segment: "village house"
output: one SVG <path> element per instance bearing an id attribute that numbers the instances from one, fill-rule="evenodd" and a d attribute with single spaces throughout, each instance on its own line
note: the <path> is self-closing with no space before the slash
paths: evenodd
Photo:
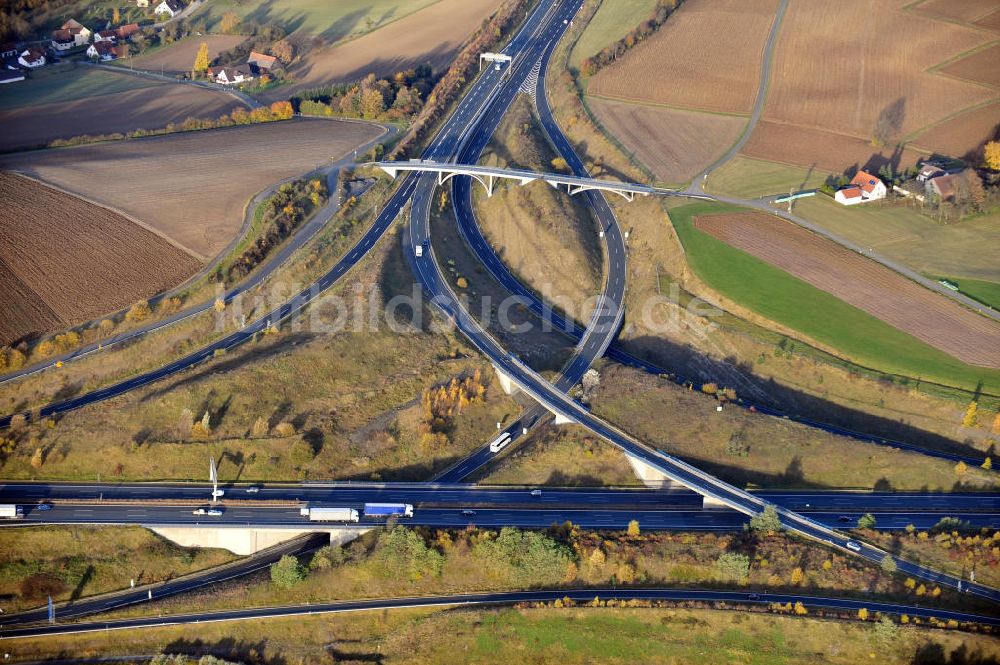
<path id="1" fill-rule="evenodd" d="M 885 184 L 878 178 L 864 171 L 859 171 L 850 182 L 835 193 L 835 200 L 843 205 L 852 205 L 885 198 L 887 191 Z"/>
<path id="2" fill-rule="evenodd" d="M 22 52 L 18 58 L 18 62 L 21 66 L 29 68 L 35 68 L 40 67 L 46 64 L 46 59 L 44 50 L 36 47 L 30 47 Z"/>
<path id="3" fill-rule="evenodd" d="M 10 43 L 6 43 L 0 46 L 0 58 L 6 59 L 11 58 L 15 58 L 17 55 L 17 45 L 12 42 Z"/>
<path id="4" fill-rule="evenodd" d="M 172 18 L 182 11 L 183 6 L 179 0 L 163 0 L 154 8 L 154 12 L 157 16 L 164 15 Z"/>
<path id="5" fill-rule="evenodd" d="M 124 45 L 118 46 L 111 42 L 105 41 L 91 44 L 87 50 L 86 53 L 89 58 L 97 58 L 103 61 L 108 61 L 116 59 L 125 55 L 124 49 L 126 48 Z"/>
<path id="6" fill-rule="evenodd" d="M 234 85 L 250 81 L 254 78 L 253 73 L 249 64 L 245 64 L 232 67 L 213 67 L 209 68 L 208 73 L 209 78 L 214 82 L 224 85 Z"/>
<path id="7" fill-rule="evenodd" d="M 118 37 L 117 31 L 114 29 L 109 29 L 107 30 L 99 31 L 94 34 L 94 44 L 103 43 L 109 43 L 113 44 L 117 41 Z"/>
<path id="8" fill-rule="evenodd" d="M 954 198 L 959 178 L 963 177 L 961 173 L 951 174 L 942 171 L 936 176 L 925 181 L 925 191 L 927 196 L 931 198 L 935 198 L 941 201 L 947 201 Z"/>
<path id="9" fill-rule="evenodd" d="M 88 44 L 93 32 L 72 18 L 63 24 L 60 28 L 53 33 L 52 41 L 53 47 L 58 51 L 62 51 Z"/>
<path id="10" fill-rule="evenodd" d="M 275 56 L 266 55 L 255 51 L 251 51 L 247 60 L 247 65 L 249 65 L 253 74 L 256 76 L 263 74 L 270 74 L 273 70 L 280 69 L 281 64 Z"/>
<path id="11" fill-rule="evenodd" d="M 148 8 L 149 6 L 149 0 L 136 0 L 136 3 L 137 7 L 142 8 Z"/>
<path id="12" fill-rule="evenodd" d="M 119 41 L 129 39 L 135 34 L 139 32 L 140 28 L 136 22 L 119 26 L 114 29 L 116 36 Z"/>

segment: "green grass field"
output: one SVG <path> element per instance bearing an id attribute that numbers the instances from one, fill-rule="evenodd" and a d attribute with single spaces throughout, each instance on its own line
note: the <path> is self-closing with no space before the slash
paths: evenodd
<path id="1" fill-rule="evenodd" d="M 693 216 L 738 210 L 736 207 L 710 203 L 699 203 L 673 209 L 670 216 L 685 249 L 691 267 L 701 279 L 713 289 L 761 315 L 840 351 L 860 364 L 887 372 L 974 390 L 979 383 L 986 392 L 1000 392 L 1000 372 L 967 365 L 892 327 L 878 319 L 793 276 L 695 229 L 693 223 Z"/>
<path id="2" fill-rule="evenodd" d="M 64 102 L 162 85 L 161 83 L 134 76 L 87 68 L 75 68 L 67 66 L 40 69 L 32 72 L 29 79 L 23 82 L 3 87 L 0 91 L 0 111 L 26 106 L 58 102 Z"/>
<path id="3" fill-rule="evenodd" d="M 585 59 L 594 55 L 613 42 L 623 37 L 633 28 L 648 18 L 656 4 L 656 0 L 604 0 L 578 41 L 570 56 L 570 64 L 575 67 Z"/>
<path id="4" fill-rule="evenodd" d="M 328 44 L 362 35 L 432 4 L 438 0 L 214 0 L 194 13 L 193 20 L 205 19 L 209 31 L 220 31 L 221 18 L 228 12 L 234 12 L 246 22 L 281 25 L 288 33 L 298 33 L 322 37 Z"/>
<path id="5" fill-rule="evenodd" d="M 764 161 L 738 155 L 709 175 L 705 188 L 709 193 L 742 198 L 757 198 L 763 196 L 786 193 L 791 189 L 809 189 L 821 186 L 828 174 L 799 167 Z"/>

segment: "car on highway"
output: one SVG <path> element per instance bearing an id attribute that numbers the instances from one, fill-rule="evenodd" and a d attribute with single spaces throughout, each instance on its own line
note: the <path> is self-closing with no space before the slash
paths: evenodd
<path id="1" fill-rule="evenodd" d="M 842 515 L 838 517 L 838 522 L 848 523 L 853 521 L 853 518 L 849 516 L 846 515 Z"/>
<path id="2" fill-rule="evenodd" d="M 50 503 L 41 503 L 37 505 L 37 510 L 42 511 L 47 511 L 52 509 L 53 505 Z"/>
<path id="3" fill-rule="evenodd" d="M 222 516 L 224 512 L 220 509 L 210 509 L 206 511 L 206 515 L 211 516 Z"/>
<path id="4" fill-rule="evenodd" d="M 260 492 L 261 488 L 258 486 L 250 486 L 245 489 L 246 493 L 251 494 L 255 494 Z"/>
<path id="5" fill-rule="evenodd" d="M 219 489 L 215 489 L 210 495 L 214 498 L 220 498 L 225 495 L 224 494 L 224 490 Z"/>
<path id="6" fill-rule="evenodd" d="M 464 516 L 473 516 L 477 515 L 475 510 L 467 509 L 463 509 L 460 513 Z"/>
<path id="7" fill-rule="evenodd" d="M 862 550 L 861 544 L 857 542 L 849 539 L 846 543 L 846 547 L 851 550 L 857 552 L 861 552 Z"/>
<path id="8" fill-rule="evenodd" d="M 530 496 L 537 497 L 542 495 L 542 490 L 540 489 L 535 489 L 530 492 Z"/>
<path id="9" fill-rule="evenodd" d="M 756 601 L 760 600 L 760 595 L 756 593 L 752 593 L 748 594 L 747 598 L 752 601 Z"/>

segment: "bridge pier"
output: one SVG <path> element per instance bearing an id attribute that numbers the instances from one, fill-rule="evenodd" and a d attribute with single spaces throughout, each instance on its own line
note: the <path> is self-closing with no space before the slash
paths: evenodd
<path id="1" fill-rule="evenodd" d="M 494 364 L 494 370 L 499 380 L 502 390 L 508 395 L 512 395 L 520 391 L 520 389 L 514 381 L 505 373 Z"/>
<path id="2" fill-rule="evenodd" d="M 684 487 L 668 477 L 662 472 L 639 458 L 629 454 L 625 453 L 627 459 L 632 467 L 635 474 L 647 487 L 659 489 L 667 489 Z"/>
<path id="3" fill-rule="evenodd" d="M 331 544 L 340 545 L 352 541 L 370 529 L 370 527 L 353 527 L 323 528 L 317 524 L 302 529 L 258 528 L 237 528 L 206 526 L 174 527 L 151 527 L 152 531 L 165 538 L 184 547 L 202 547 L 223 548 L 239 555 L 249 555 L 307 533 L 329 532 Z"/>

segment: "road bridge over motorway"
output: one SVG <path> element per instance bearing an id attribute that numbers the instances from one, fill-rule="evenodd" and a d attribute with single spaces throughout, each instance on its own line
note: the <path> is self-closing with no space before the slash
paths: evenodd
<path id="1" fill-rule="evenodd" d="M 522 186 L 539 179 L 558 189 L 565 186 L 570 196 L 589 191 L 601 191 L 614 193 L 631 202 L 636 195 L 652 195 L 681 196 L 697 198 L 708 198 L 696 195 L 686 194 L 679 191 L 633 183 L 618 182 L 574 175 L 551 173 L 541 173 L 525 170 L 501 168 L 464 164 L 445 163 L 424 159 L 415 159 L 404 162 L 386 161 L 369 164 L 378 167 L 394 178 L 401 172 L 411 172 L 436 173 L 439 186 L 457 175 L 466 175 L 480 182 L 486 189 L 488 196 L 491 196 L 497 179 L 517 180 Z"/>

